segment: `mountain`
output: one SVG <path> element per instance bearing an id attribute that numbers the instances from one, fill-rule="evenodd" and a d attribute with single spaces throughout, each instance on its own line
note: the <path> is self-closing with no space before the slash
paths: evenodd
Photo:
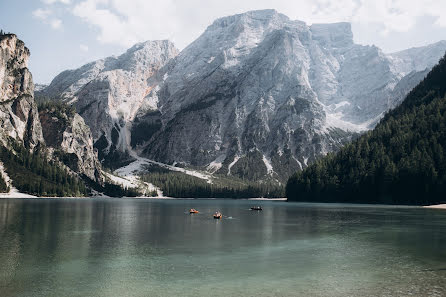
<path id="1" fill-rule="evenodd" d="M 83 179 L 88 177 L 90 183 L 97 183 L 99 187 L 103 182 L 101 175 L 101 166 L 97 158 L 97 153 L 93 147 L 93 141 L 90 130 L 82 118 L 72 108 L 53 103 L 37 104 L 34 97 L 34 87 L 32 76 L 27 67 L 30 53 L 22 41 L 13 34 L 1 34 L 0 39 L 0 174 L 0 191 L 5 192 L 19 190 L 33 195 L 48 196 L 82 196 L 88 194 Z"/>
<path id="2" fill-rule="evenodd" d="M 147 80 L 161 67 L 169 60 L 177 55 L 178 51 L 170 41 L 150 41 L 137 44 L 118 57 L 110 57 L 87 64 L 78 69 L 65 71 L 54 78 L 50 85 L 39 93 L 39 97 L 60 98 L 65 102 L 74 105 L 91 130 L 101 161 L 110 167 L 117 167 L 120 162 L 129 159 L 128 150 L 130 139 L 129 126 L 139 110 L 150 110 L 156 108 L 158 102 L 145 99 L 146 95 L 158 85 L 148 84 Z"/>
<path id="3" fill-rule="evenodd" d="M 374 127 L 386 111 L 398 105 L 407 93 L 418 83 L 440 58 L 446 47 L 445 43 L 387 55 L 375 46 L 363 46 L 354 43 L 350 24 L 346 23 L 307 25 L 300 21 L 294 21 L 273 10 L 261 10 L 222 18 L 215 21 L 200 37 L 179 53 L 167 42 L 151 42 L 137 45 L 118 58 L 109 58 L 88 64 L 76 70 L 64 71 L 41 93 L 50 97 L 60 97 L 73 104 L 90 127 L 103 164 L 112 168 L 120 167 L 126 153 L 168 164 L 207 171 L 215 175 L 233 176 L 248 180 L 268 180 L 285 181 L 294 171 L 304 168 L 326 154 L 337 150 L 362 132 Z M 148 45 L 157 50 L 149 50 L 135 58 L 130 58 Z"/>
<path id="4" fill-rule="evenodd" d="M 420 84 L 412 90 L 401 104 L 386 115 L 373 131 L 369 132 L 341 150 L 336 155 L 330 155 L 310 166 L 302 172 L 297 173 L 289 179 L 286 189 L 288 199 L 292 201 L 352 202 L 369 203 L 416 204 L 426 205 L 445 202 L 446 184 L 446 160 L 445 156 L 446 144 L 446 57 L 445 55 Z"/>
<path id="5" fill-rule="evenodd" d="M 146 133 L 145 143 L 139 147 L 143 156 L 166 163 L 182 162 L 186 166 L 196 166 L 224 174 L 231 174 L 246 178 L 257 179 L 269 175 L 280 180 L 286 179 L 289 173 L 306 166 L 328 152 L 334 151 L 350 140 L 353 132 L 360 132 L 372 127 L 383 114 L 397 103 L 392 101 L 395 92 L 403 96 L 423 78 L 418 71 L 423 63 L 426 68 L 432 67 L 431 60 L 438 60 L 442 55 L 419 61 L 417 68 L 399 69 L 392 63 L 397 59 L 383 53 L 378 47 L 355 45 L 349 23 L 307 25 L 299 21 L 291 21 L 287 17 L 272 10 L 250 12 L 217 20 L 197 39 L 157 74 L 157 80 L 164 79 L 158 90 L 153 91 L 147 98 L 158 98 L 158 110 L 136 118 L 150 133 Z"/>
<path id="6" fill-rule="evenodd" d="M 31 74 L 27 67 L 30 54 L 29 50 L 22 41 L 18 39 L 16 35 L 12 34 L 0 35 L 0 138 L 0 142 L 5 146 L 8 142 L 9 137 L 20 143 L 28 149 L 32 150 L 37 146 L 44 142 L 36 104 L 34 100 L 34 87 Z"/>
<path id="7" fill-rule="evenodd" d="M 94 181 L 101 182 L 101 168 L 96 151 L 93 146 L 93 140 L 90 129 L 85 123 L 83 118 L 75 112 L 74 108 L 61 104 L 51 102 L 39 103 L 39 116 L 43 131 L 44 140 L 46 144 L 62 162 L 75 172 L 85 176 Z"/>
<path id="8" fill-rule="evenodd" d="M 446 41 L 442 41 L 426 46 L 422 47 L 418 47 L 412 48 L 388 55 L 393 59 L 393 63 L 396 71 L 403 73 L 408 73 L 412 71 L 421 71 L 425 70 L 427 66 L 431 68 L 438 63 L 440 57 L 444 56 L 446 45 Z"/>

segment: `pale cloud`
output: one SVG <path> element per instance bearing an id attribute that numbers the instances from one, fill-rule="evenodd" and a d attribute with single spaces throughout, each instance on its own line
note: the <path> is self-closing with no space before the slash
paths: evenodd
<path id="1" fill-rule="evenodd" d="M 33 16 L 38 19 L 45 20 L 52 14 L 52 11 L 48 9 L 44 9 L 41 8 L 34 10 L 32 13 Z"/>
<path id="2" fill-rule="evenodd" d="M 152 39 L 172 39 L 178 47 L 183 48 L 197 37 L 218 17 L 244 12 L 249 10 L 273 8 L 287 15 L 292 19 L 298 19 L 309 23 L 326 23 L 346 21 L 362 25 L 379 25 L 382 35 L 391 32 L 408 32 L 416 25 L 419 18 L 427 16 L 435 18 L 435 26 L 446 27 L 446 0 L 425 0 L 421 1 L 397 0 L 298 0 L 294 1 L 286 0 L 224 0 L 165 0 L 161 1 L 141 0 L 81 0 L 73 6 L 72 13 L 94 27 L 99 29 L 98 40 L 103 43 L 119 45 L 128 47 L 137 42 Z M 70 0 L 43 0 L 47 3 L 64 2 Z"/>
<path id="3" fill-rule="evenodd" d="M 130 46 L 139 41 L 150 39 L 165 39 L 170 37 L 168 32 L 175 31 L 178 23 L 169 12 L 173 9 L 172 1 L 155 1 L 157 2 L 139 0 L 129 1 L 86 0 L 76 4 L 73 10 L 73 14 L 81 18 L 89 24 L 97 27 L 101 30 L 98 37 L 99 42 L 117 44 L 125 46 Z"/>
<path id="4" fill-rule="evenodd" d="M 51 28 L 56 29 L 61 29 L 62 25 L 62 21 L 60 19 L 52 17 L 53 13 L 53 11 L 49 9 L 44 9 L 40 8 L 35 10 L 32 13 L 33 17 L 40 20 L 44 23 L 51 26 Z"/>
<path id="5" fill-rule="evenodd" d="M 49 24 L 50 24 L 53 29 L 61 29 L 62 25 L 62 21 L 59 19 L 52 19 Z"/>
<path id="6" fill-rule="evenodd" d="M 446 1 L 440 0 L 409 1 L 405 0 L 379 0 L 369 1 L 363 0 L 360 7 L 355 15 L 353 16 L 352 21 L 363 24 L 382 24 L 383 29 L 381 33 L 385 34 L 391 32 L 406 32 L 413 28 L 416 25 L 419 18 L 425 16 L 437 17 L 436 26 L 446 27 L 446 19 L 443 15 L 446 10 Z"/>
<path id="7" fill-rule="evenodd" d="M 80 49 L 80 50 L 84 52 L 88 52 L 89 51 L 89 47 L 86 45 L 82 44 L 81 43 L 79 47 Z"/>

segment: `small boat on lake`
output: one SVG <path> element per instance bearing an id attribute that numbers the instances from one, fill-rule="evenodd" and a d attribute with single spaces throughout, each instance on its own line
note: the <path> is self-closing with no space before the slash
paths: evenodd
<path id="1" fill-rule="evenodd" d="M 189 214 L 195 214 L 199 213 L 199 211 L 193 208 L 192 209 L 191 208 L 189 212 L 191 213 Z"/>
<path id="2" fill-rule="evenodd" d="M 255 206 L 250 208 L 252 209 L 250 210 L 261 211 L 263 210 L 261 206 Z"/>
<path id="3" fill-rule="evenodd" d="M 215 220 L 216 219 L 221 219 L 222 218 L 222 214 L 218 211 L 216 212 L 215 212 L 213 216 Z"/>

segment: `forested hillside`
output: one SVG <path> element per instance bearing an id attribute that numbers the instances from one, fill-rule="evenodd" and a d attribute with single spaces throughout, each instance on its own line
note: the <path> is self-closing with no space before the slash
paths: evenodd
<path id="1" fill-rule="evenodd" d="M 22 192 L 38 196 L 51 196 L 68 197 L 73 196 L 78 197 L 85 196 L 88 194 L 83 181 L 79 178 L 71 174 L 67 170 L 63 168 L 56 161 L 49 161 L 47 156 L 43 153 L 39 151 L 31 153 L 19 144 L 11 143 L 11 147 L 15 150 L 13 151 L 3 146 L 0 146 L 0 159 L 3 162 L 6 172 L 12 180 L 12 185 Z M 3 193 L 10 190 L 3 187 L 3 181 L 0 186 Z"/>
<path id="2" fill-rule="evenodd" d="M 388 113 L 374 129 L 342 149 L 336 154 L 331 154 L 310 166 L 306 170 L 294 174 L 287 183 L 286 192 L 289 201 L 350 202 L 368 203 L 413 204 L 419 205 L 446 202 L 446 96 L 446 55 L 418 86 L 412 90 L 401 105 Z"/>
<path id="3" fill-rule="evenodd" d="M 145 174 L 141 177 L 143 181 L 151 183 L 160 188 L 165 196 L 180 198 L 252 198 L 256 197 L 275 198 L 279 198 L 284 196 L 284 187 L 275 183 L 270 183 L 266 182 L 262 183 L 249 182 L 249 181 L 221 176 L 213 180 L 212 184 L 202 179 L 179 172 L 174 172 L 158 167 L 152 166 L 150 173 Z"/>

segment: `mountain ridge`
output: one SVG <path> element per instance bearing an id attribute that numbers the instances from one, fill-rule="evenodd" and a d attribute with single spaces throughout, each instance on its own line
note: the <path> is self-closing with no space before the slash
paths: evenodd
<path id="1" fill-rule="evenodd" d="M 172 51 L 157 61 L 163 61 L 137 86 L 139 94 L 135 104 L 128 102 L 132 116 L 119 115 L 119 105 L 96 107 L 97 98 L 110 93 L 112 81 L 84 80 L 72 76 L 75 82 L 66 88 L 78 86 L 83 89 L 74 95 L 67 92 L 47 92 L 57 86 L 54 82 L 43 91 L 73 103 L 90 126 L 102 161 L 120 159 L 116 154 L 134 151 L 143 157 L 168 164 L 176 164 L 224 175 L 261 179 L 286 180 L 288 174 L 305 167 L 327 153 L 337 150 L 359 132 L 365 131 L 374 126 L 387 110 L 396 106 L 432 65 L 440 51 L 427 51 L 426 56 L 408 64 L 407 59 L 415 59 L 421 55 L 413 55 L 411 51 L 388 55 L 375 46 L 354 45 L 350 23 L 344 23 L 307 25 L 300 21 L 294 21 L 273 10 L 262 10 L 220 18 L 213 22 L 202 35 L 180 52 Z M 94 116 L 102 109 L 114 116 L 98 119 Z M 119 91 L 127 89 L 119 85 L 115 96 L 121 96 Z M 112 162 L 107 165 L 115 168 L 121 166 Z M 123 81 L 131 82 L 130 77 L 122 76 Z M 79 98 L 84 100 L 83 104 L 76 103 Z M 116 103 L 123 99 L 115 97 Z M 250 170 L 259 171 L 250 175 Z M 98 101 L 108 102 L 108 98 Z M 131 158 L 122 158 L 130 162 Z"/>
<path id="2" fill-rule="evenodd" d="M 286 189 L 288 200 L 293 201 L 371 203 L 424 205 L 444 203 L 446 186 L 446 164 L 444 156 L 446 145 L 446 54 L 440 61 L 427 75 L 407 96 L 399 106 L 388 112 L 375 128 L 349 145 L 341 149 L 339 153 L 330 155 L 317 162 L 306 169 L 293 175 L 288 181 Z"/>

